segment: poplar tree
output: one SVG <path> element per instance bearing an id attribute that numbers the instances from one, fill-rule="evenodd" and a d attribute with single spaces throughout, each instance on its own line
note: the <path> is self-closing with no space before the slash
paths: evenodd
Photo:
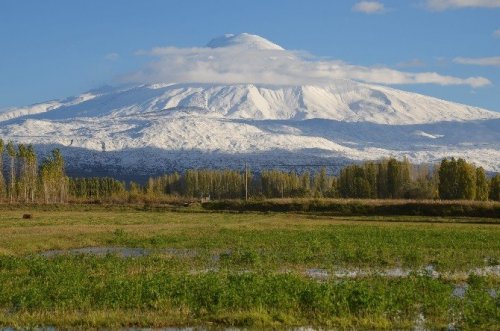
<path id="1" fill-rule="evenodd" d="M 56 203 L 54 202 L 65 203 L 67 196 L 67 192 L 68 180 L 65 174 L 64 167 L 64 160 L 59 149 L 52 150 L 51 156 L 44 160 L 41 167 L 41 179 L 44 195 L 44 199 L 46 203 Z"/>
<path id="2" fill-rule="evenodd" d="M 328 191 L 330 187 L 328 178 L 325 167 L 322 167 L 320 171 L 314 176 L 314 181 L 315 195 L 321 197 L 325 196 L 326 192 Z"/>
<path id="3" fill-rule="evenodd" d="M 383 199 L 385 199 L 389 197 L 387 178 L 387 166 L 388 162 L 384 160 L 377 165 L 377 197 Z"/>
<path id="4" fill-rule="evenodd" d="M 338 190 L 341 196 L 347 198 L 377 198 L 377 166 L 372 162 L 368 162 L 362 165 L 350 165 L 342 169 L 338 181 Z"/>
<path id="5" fill-rule="evenodd" d="M 410 181 L 410 165 L 407 159 L 401 162 L 394 159 L 390 159 L 387 164 L 387 186 L 388 196 L 393 199 L 398 198 L 402 198 L 404 195 L 404 190 L 408 185 Z"/>
<path id="6" fill-rule="evenodd" d="M 38 167 L 37 156 L 35 151 L 32 145 L 28 145 L 26 153 L 27 171 L 27 183 L 28 197 L 31 202 L 35 202 L 36 196 L 37 187 Z"/>
<path id="7" fill-rule="evenodd" d="M 26 163 L 27 154 L 27 150 L 24 144 L 19 144 L 17 154 L 19 171 L 18 172 L 18 185 L 19 199 L 25 202 L 27 201 L 28 180 L 27 161 Z"/>
<path id="8" fill-rule="evenodd" d="M 311 188 L 311 184 L 310 173 L 307 171 L 301 175 L 301 180 L 300 178 L 301 183 L 301 187 L 303 191 L 303 194 L 304 196 L 310 194 Z"/>
<path id="9" fill-rule="evenodd" d="M 4 152 L 5 146 L 3 141 L 0 137 L 0 201 L 5 197 L 5 193 L 6 189 L 5 181 L 3 173 L 4 169 L 3 168 L 3 162 Z"/>
<path id="10" fill-rule="evenodd" d="M 388 196 L 393 199 L 397 197 L 398 190 L 400 186 L 400 169 L 398 161 L 395 159 L 391 159 L 388 161 L 387 168 L 387 182 Z"/>
<path id="11" fill-rule="evenodd" d="M 476 169 L 476 188 L 475 199 L 477 200 L 484 201 L 488 200 L 489 186 L 489 185 L 484 169 L 480 167 Z"/>
<path id="12" fill-rule="evenodd" d="M 457 195 L 456 180 L 455 181 L 456 175 L 456 163 L 454 158 L 451 158 L 451 160 L 443 159 L 441 162 L 438 173 L 439 177 L 439 182 L 438 186 L 439 196 L 442 199 L 453 199 Z"/>
<path id="13" fill-rule="evenodd" d="M 476 193 L 476 170 L 474 165 L 468 163 L 463 159 L 457 159 L 457 171 L 458 179 L 457 177 L 458 185 L 458 193 L 457 198 L 459 199 L 474 200 Z"/>
<path id="14" fill-rule="evenodd" d="M 364 177 L 368 183 L 369 185 L 369 198 L 377 198 L 378 194 L 377 185 L 378 185 L 377 180 L 377 165 L 373 162 L 366 162 L 364 165 Z"/>
<path id="15" fill-rule="evenodd" d="M 10 169 L 9 190 L 9 199 L 11 203 L 14 202 L 15 196 L 15 192 L 16 174 L 15 169 L 16 151 L 14 145 L 12 141 L 9 141 L 6 147 L 10 162 Z"/>
<path id="16" fill-rule="evenodd" d="M 489 199 L 495 201 L 500 201 L 500 174 L 496 174 L 495 176 L 491 178 L 490 184 L 489 195 Z"/>
<path id="17" fill-rule="evenodd" d="M 428 164 L 422 164 L 420 165 L 412 165 L 411 168 L 410 183 L 408 189 L 405 190 L 405 198 L 414 199 L 432 199 L 437 197 L 437 176 L 434 175 L 434 171 L 431 171 Z"/>
<path id="18" fill-rule="evenodd" d="M 439 197 L 442 199 L 462 199 L 473 200 L 476 195 L 476 170 L 473 164 L 469 164 L 463 159 L 457 159 L 451 158 L 451 160 L 443 159 L 439 169 Z"/>
<path id="19" fill-rule="evenodd" d="M 115 179 L 107 177 L 99 178 L 99 177 L 92 178 L 69 178 L 68 189 L 68 196 L 79 199 L 92 199 L 107 198 L 112 196 L 116 194 L 120 194 L 125 192 L 125 188 L 123 183 Z"/>

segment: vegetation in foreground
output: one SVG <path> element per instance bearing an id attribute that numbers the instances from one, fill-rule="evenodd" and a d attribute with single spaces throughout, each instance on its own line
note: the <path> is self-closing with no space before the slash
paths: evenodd
<path id="1" fill-rule="evenodd" d="M 480 328 L 491 329 L 499 326 L 498 299 L 490 293 L 499 286 L 498 280 L 485 277 L 469 276 L 464 296 L 452 295 L 457 285 L 440 279 L 415 275 L 405 278 L 389 278 L 373 277 L 362 279 L 350 279 L 319 281 L 308 279 L 293 273 L 281 274 L 265 272 L 253 273 L 226 272 L 184 273 L 172 272 L 172 262 L 161 258 L 123 259 L 109 256 L 104 258 L 86 257 L 55 258 L 48 263 L 44 258 L 2 258 L 0 298 L 0 325 L 33 326 L 42 324 L 87 327 L 133 326 L 148 327 L 159 327 L 167 325 L 192 325 L 205 324 L 251 326 L 312 326 L 379 328 L 411 328 L 420 323 L 437 328 L 445 328 L 451 325 L 460 328 Z"/>
<path id="2" fill-rule="evenodd" d="M 470 272 L 498 266 L 500 259 L 500 228 L 493 224 L 465 224 L 446 219 L 446 223 L 421 223 L 425 221 L 442 220 L 419 217 L 324 217 L 288 214 L 255 214 L 148 212 L 119 207 L 87 206 L 75 211 L 67 210 L 34 212 L 31 220 L 20 219 L 26 207 L 2 209 L 0 213 L 0 239 L 0 258 L 0 326 L 121 327 L 155 327 L 189 325 L 229 325 L 263 327 L 312 326 L 351 328 L 410 328 L 421 326 L 433 328 L 498 329 L 500 280 L 497 274 L 474 275 Z M 83 247 L 146 247 L 151 255 L 126 257 L 114 254 L 100 256 L 90 255 L 58 254 L 67 249 Z M 413 271 L 406 277 L 385 277 L 376 272 L 353 278 L 332 276 L 338 270 L 387 270 L 394 268 Z M 310 275 L 312 269 L 331 276 L 318 278 Z M 440 276 L 420 272 L 430 265 Z M 56 249 L 57 254 L 41 255 Z"/>

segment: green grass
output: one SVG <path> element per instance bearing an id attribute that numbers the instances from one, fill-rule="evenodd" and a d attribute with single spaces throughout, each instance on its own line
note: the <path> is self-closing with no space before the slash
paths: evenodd
<path id="1" fill-rule="evenodd" d="M 491 294 L 493 289 L 500 294 L 500 279 L 497 275 L 481 276 L 469 275 L 470 270 L 498 265 L 500 260 L 500 226 L 472 218 L 438 218 L 401 216 L 381 217 L 336 217 L 275 213 L 208 213 L 198 212 L 142 211 L 130 206 L 66 206 L 56 210 L 39 206 L 32 210 L 25 206 L 15 207 L 0 206 L 0 326 L 29 327 L 40 326 L 81 327 L 163 327 L 167 326 L 226 325 L 265 327 L 312 326 L 348 328 L 413 328 L 422 313 L 427 327 L 446 328 L 450 323 L 465 329 L 498 329 L 500 299 Z M 125 258 L 114 256 L 80 256 L 68 255 L 44 257 L 39 254 L 49 250 L 97 246 L 149 248 L 153 254 L 145 257 Z M 385 270 L 399 268 L 416 271 L 407 277 L 393 278 L 373 274 L 362 277 L 317 279 L 306 276 L 309 269 L 320 269 L 330 274 L 339 270 Z M 431 264 L 443 277 L 433 278 L 416 272 Z M 468 283 L 464 299 L 451 295 L 455 286 Z M 33 212 L 33 220 L 21 220 L 24 212 Z M 182 254 L 161 249 L 178 249 Z"/>
<path id="2" fill-rule="evenodd" d="M 498 287 L 498 280 L 484 277 L 471 277 L 465 298 L 451 296 L 455 284 L 441 280 L 423 276 L 392 279 L 377 277 L 365 279 L 320 282 L 304 278 L 297 274 L 213 272 L 193 274 L 172 272 L 173 265 L 167 260 L 159 258 L 125 259 L 110 256 L 105 258 L 85 257 L 69 257 L 52 259 L 49 263 L 43 258 L 1 258 L 0 282 L 4 285 L 0 289 L 0 306 L 4 309 L 0 316 L 0 323 L 5 324 L 10 321 L 18 326 L 18 320 L 29 322 L 27 326 L 34 326 L 41 322 L 35 318 L 44 314 L 67 312 L 66 319 L 76 312 L 85 316 L 109 310 L 115 313 L 140 312 L 156 313 L 160 316 L 166 310 L 173 320 L 163 322 L 184 325 L 203 323 L 214 323 L 228 325 L 263 325 L 268 326 L 291 325 L 311 325 L 380 328 L 385 327 L 412 327 L 420 314 L 424 315 L 428 324 L 435 327 L 445 327 L 451 322 L 463 327 L 493 327 L 500 322 L 496 313 L 498 301 L 488 294 L 489 289 Z M 135 326 L 152 326 L 138 317 L 133 323 L 128 319 L 112 321 L 110 326 L 122 326 L 128 321 Z M 84 326 L 101 326 L 90 320 L 85 320 Z M 163 323 L 158 320 L 156 327 Z"/>
<path id="3" fill-rule="evenodd" d="M 475 267 L 497 264 L 500 259 L 500 227 L 490 224 L 466 224 L 446 222 L 442 219 L 435 219 L 442 223 L 422 223 L 424 218 L 400 217 L 388 218 L 389 222 L 379 217 L 335 217 L 313 217 L 289 214 L 250 214 L 150 212 L 114 210 L 110 211 L 97 209 L 92 211 L 35 211 L 33 220 L 21 220 L 22 211 L 3 211 L 0 217 L 0 235 L 9 239 L 0 241 L 0 254 L 20 256 L 51 250 L 93 246 L 112 246 L 192 249 L 198 256 L 183 262 L 187 267 L 207 268 L 213 266 L 211 256 L 231 251 L 231 255 L 223 260 L 229 268 L 241 265 L 246 268 L 290 269 L 350 267 L 401 267 L 418 268 L 431 264 L 443 271 L 468 270 Z M 244 265 L 244 259 L 253 261 L 252 265 Z M 468 219 L 459 219 L 462 223 Z"/>

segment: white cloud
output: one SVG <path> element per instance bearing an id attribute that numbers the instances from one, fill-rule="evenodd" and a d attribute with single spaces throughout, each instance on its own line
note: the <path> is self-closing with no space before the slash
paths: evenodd
<path id="1" fill-rule="evenodd" d="M 468 58 L 458 57 L 453 60 L 453 62 L 460 64 L 468 65 L 487 66 L 500 66 L 500 55 L 495 57 L 473 58 Z"/>
<path id="2" fill-rule="evenodd" d="M 426 0 L 426 5 L 429 9 L 437 11 L 441 11 L 449 9 L 468 8 L 495 8 L 500 7 L 500 0 Z"/>
<path id="3" fill-rule="evenodd" d="M 244 47 L 200 48 L 184 48 L 166 47 L 164 48 L 155 48 L 150 51 L 141 51 L 136 54 L 152 56 L 156 59 L 141 70 L 120 79 L 127 82 L 158 83 L 162 82 L 173 83 L 213 83 L 228 84 L 249 83 L 283 85 L 329 84 L 337 79 L 350 79 L 370 83 L 375 83 L 391 85 L 410 84 L 467 85 L 475 88 L 492 84 L 488 79 L 481 77 L 462 78 L 451 76 L 441 75 L 435 72 L 425 72 L 417 73 L 401 71 L 381 66 L 371 67 L 355 65 L 336 60 L 317 59 L 306 53 L 283 50 L 251 49 Z"/>
<path id="4" fill-rule="evenodd" d="M 500 29 L 496 29 L 498 30 L 494 31 L 493 36 L 497 38 L 500 38 Z"/>
<path id="5" fill-rule="evenodd" d="M 118 60 L 120 56 L 119 55 L 118 53 L 109 53 L 104 56 L 104 59 L 110 61 L 114 61 Z"/>
<path id="6" fill-rule="evenodd" d="M 361 1 L 357 3 L 351 9 L 356 12 L 361 12 L 367 14 L 374 14 L 381 13 L 385 12 L 385 8 L 383 3 L 376 1 Z"/>

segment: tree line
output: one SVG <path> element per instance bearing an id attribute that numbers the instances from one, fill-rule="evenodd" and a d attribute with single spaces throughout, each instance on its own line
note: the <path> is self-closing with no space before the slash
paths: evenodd
<path id="1" fill-rule="evenodd" d="M 254 198 L 352 198 L 375 199 L 426 199 L 500 201 L 500 175 L 496 175 L 491 178 L 487 177 L 484 169 L 462 159 L 445 159 L 438 165 L 413 165 L 407 159 L 401 160 L 392 158 L 375 162 L 371 161 L 358 164 L 348 165 L 342 168 L 338 176 L 329 175 L 324 167 L 313 173 L 307 171 L 300 173 L 293 171 L 265 170 L 258 174 L 232 170 L 188 170 L 183 174 L 176 173 L 150 178 L 143 187 L 135 183 L 130 184 L 134 194 L 144 194 L 150 197 L 170 195 L 196 198 L 209 197 L 215 199 L 240 199 L 248 195 Z"/>
<path id="2" fill-rule="evenodd" d="M 0 201 L 30 203 L 38 202 L 53 203 L 59 203 L 67 201 L 68 195 L 67 189 L 68 185 L 68 179 L 65 173 L 65 169 L 64 160 L 60 150 L 56 149 L 45 159 L 39 165 L 37 156 L 32 145 L 26 145 L 22 144 L 16 145 L 10 141 L 7 144 L 0 138 Z"/>
<path id="3" fill-rule="evenodd" d="M 60 151 L 56 149 L 40 163 L 32 145 L 6 143 L 0 139 L 0 201 L 14 203 L 18 202 L 25 203 L 43 202 L 48 203 L 63 203 L 71 200 L 82 201 L 93 201 L 112 198 L 131 201 L 141 198 L 152 199 L 175 196 L 190 198 L 232 199 L 253 198 L 352 198 L 375 199 L 427 199 L 500 201 L 500 174 L 488 178 L 484 169 L 462 159 L 443 159 L 439 165 L 415 165 L 406 160 L 388 159 L 375 162 L 371 161 L 348 165 L 342 168 L 337 176 L 330 175 L 324 167 L 315 172 L 305 171 L 301 173 L 295 171 L 265 170 L 255 174 L 250 171 L 195 169 L 187 170 L 183 173 L 173 173 L 151 178 L 143 185 L 134 182 L 126 183 L 109 177 L 73 178 L 66 176 L 64 159 Z"/>

